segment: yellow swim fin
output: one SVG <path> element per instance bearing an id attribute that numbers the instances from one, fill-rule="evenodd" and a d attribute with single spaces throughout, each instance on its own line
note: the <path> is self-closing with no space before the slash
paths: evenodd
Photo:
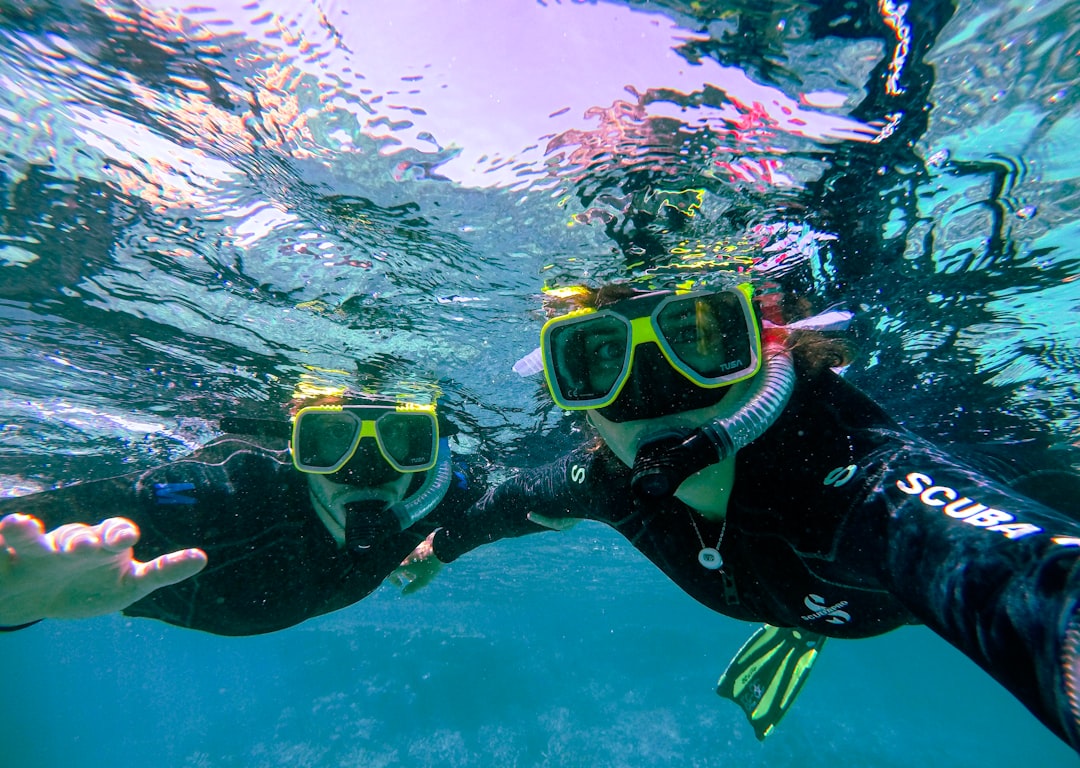
<path id="1" fill-rule="evenodd" d="M 807 677 L 825 640 L 825 636 L 799 629 L 781 628 L 766 624 L 759 628 L 742 647 L 721 676 L 717 685 L 717 695 L 733 700 L 744 710 L 759 740 L 764 740 L 790 708 Z"/>

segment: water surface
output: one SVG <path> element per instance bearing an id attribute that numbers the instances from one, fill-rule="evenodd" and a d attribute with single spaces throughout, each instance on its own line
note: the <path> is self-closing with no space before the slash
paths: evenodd
<path id="1" fill-rule="evenodd" d="M 1077 208 L 1080 28 L 1073 3 L 530 2 L 220 2 L 178 6 L 156 1 L 0 5 L 0 411 L 0 493 L 11 495 L 146 467 L 183 455 L 215 435 L 222 416 L 277 417 L 303 375 L 437 384 L 464 432 L 458 448 L 502 464 L 533 464 L 574 440 L 574 426 L 510 365 L 537 345 L 543 288 L 626 278 L 665 284 L 736 270 L 804 294 L 816 308 L 849 307 L 859 356 L 846 374 L 912 429 L 949 445 L 991 441 L 1074 460 L 1078 435 Z M 711 693 L 716 676 L 751 629 L 694 604 L 610 531 L 586 523 L 560 538 L 500 544 L 457 562 L 415 599 L 384 590 L 350 609 L 268 637 L 223 639 L 119 617 L 43 625 L 3 640 L 5 764 L 22 766 L 581 765 L 1073 765 L 1071 753 L 971 664 L 922 628 L 828 648 L 794 712 L 760 745 L 735 706 Z"/>

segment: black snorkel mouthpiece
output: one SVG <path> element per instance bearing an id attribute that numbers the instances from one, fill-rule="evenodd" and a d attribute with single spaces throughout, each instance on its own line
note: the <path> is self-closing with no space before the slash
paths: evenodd
<path id="1" fill-rule="evenodd" d="M 345 544 L 349 550 L 365 550 L 370 548 L 382 539 L 401 530 L 401 524 L 395 506 L 380 500 L 353 501 L 345 504 L 346 519 L 345 524 Z"/>
<path id="2" fill-rule="evenodd" d="M 672 496 L 683 481 L 710 465 L 726 459 L 762 435 L 775 421 L 786 406 L 794 389 L 795 371 L 791 356 L 781 344 L 769 346 L 762 368 L 744 399 L 734 407 L 731 415 L 716 418 L 687 434 L 661 434 L 643 443 L 638 449 L 632 469 L 631 488 L 641 498 L 661 499 Z"/>
<path id="3" fill-rule="evenodd" d="M 423 480 L 417 489 L 404 499 L 392 504 L 377 499 L 349 502 L 345 504 L 345 543 L 349 549 L 362 551 L 370 548 L 383 539 L 409 528 L 430 513 L 445 497 L 452 483 L 453 473 L 450 449 L 444 438 L 440 443 L 435 466 L 423 474 Z"/>
<path id="4" fill-rule="evenodd" d="M 711 429 L 710 423 L 689 433 L 669 434 L 660 435 L 642 443 L 636 454 L 632 470 L 631 485 L 632 490 L 638 497 L 654 499 L 669 498 L 686 479 L 732 454 L 737 449 L 727 433 Z"/>

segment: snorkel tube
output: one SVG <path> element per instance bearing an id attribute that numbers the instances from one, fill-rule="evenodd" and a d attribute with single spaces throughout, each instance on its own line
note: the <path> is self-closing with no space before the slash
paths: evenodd
<path id="1" fill-rule="evenodd" d="M 407 529 L 427 515 L 442 501 L 449 489 L 452 478 L 451 452 L 446 438 L 441 438 L 439 442 L 435 465 L 429 469 L 419 489 L 405 500 L 386 507 L 383 501 L 374 499 L 363 499 L 344 503 L 344 538 L 346 546 L 351 550 L 367 550 L 384 538 Z"/>
<path id="2" fill-rule="evenodd" d="M 451 454 L 447 438 L 440 438 L 435 465 L 429 470 L 421 487 L 410 497 L 392 506 L 391 510 L 398 519 L 401 530 L 405 530 L 427 515 L 442 501 L 449 489 L 452 476 Z"/>
<path id="3" fill-rule="evenodd" d="M 727 458 L 758 438 L 772 425 L 788 403 L 795 384 L 795 370 L 791 355 L 786 346 L 787 330 L 770 324 L 764 335 L 764 350 L 762 368 L 749 391 L 730 415 L 717 418 L 696 429 L 687 436 L 666 435 L 644 443 L 639 447 L 634 460 L 631 488 L 640 497 L 658 499 L 670 497 L 686 479 L 709 466 Z"/>

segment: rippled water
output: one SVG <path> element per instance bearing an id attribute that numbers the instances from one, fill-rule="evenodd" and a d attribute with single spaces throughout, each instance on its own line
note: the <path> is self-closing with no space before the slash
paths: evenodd
<path id="1" fill-rule="evenodd" d="M 565 427 L 532 381 L 509 368 L 536 345 L 543 287 L 631 277 L 671 282 L 735 268 L 803 293 L 820 309 L 842 304 L 854 310 L 859 357 L 846 374 L 911 427 L 943 442 L 1020 441 L 1073 458 L 1079 437 L 1078 372 L 1080 13 L 1069 0 L 1030 3 L 583 2 L 210 2 L 191 6 L 98 2 L 0 3 L 0 425 L 0 494 L 20 493 L 174 458 L 213 436 L 223 415 L 277 416 L 303 374 L 438 385 L 479 452 L 517 464 L 535 458 L 541 434 Z M 515 745 L 504 761 L 473 743 L 473 764 L 583 764 L 603 754 L 587 736 L 552 747 L 553 734 L 594 733 L 625 709 L 651 724 L 672 717 L 626 765 L 725 764 L 705 742 L 715 730 L 739 727 L 733 713 L 683 687 L 681 698 L 654 706 L 621 693 L 582 693 L 595 707 L 581 724 L 551 703 L 538 715 L 509 693 L 502 701 L 529 724 L 478 717 L 472 726 L 427 723 L 444 737 Z M 215 745 L 181 740 L 167 749 L 170 765 L 292 764 L 280 739 L 255 745 L 217 735 Z M 911 765 L 915 755 L 957 747 L 955 736 L 902 732 L 868 750 L 864 765 Z M 376 764 L 373 737 L 355 726 L 309 764 Z M 458 615 L 485 610 L 473 571 L 433 596 L 429 604 Z M 822 753 L 823 765 L 853 752 L 870 725 L 854 704 Z M 807 760 L 808 749 L 778 732 L 765 747 L 744 743 L 734 751 L 743 762 Z M 571 584 L 590 580 L 592 549 L 617 546 L 597 533 L 561 555 Z M 565 610 L 525 587 L 545 566 L 521 565 L 514 599 L 556 618 Z M 388 750 L 410 764 L 428 764 L 399 743 L 424 734 L 371 728 Z M 189 659 L 192 643 L 219 650 L 212 641 L 139 625 Z M 616 581 L 661 590 L 628 553 Z M 374 699 L 350 688 L 311 696 L 339 696 L 335 719 Z M 361 622 L 399 609 L 389 596 L 344 613 Z M 324 717 L 301 695 L 293 725 L 300 734 Z M 1064 765 L 1064 754 L 1034 726 L 1024 736 Z M 642 630 L 643 656 L 668 659 L 662 640 Z M 715 626 L 717 618 L 684 605 L 679 619 Z M 48 637 L 62 649 L 86 631 L 69 627 Z M 311 629 L 267 642 L 308 647 Z M 129 634 L 99 621 L 95 629 L 121 645 Z M 366 663 L 397 668 L 394 655 L 381 648 Z M 497 625 L 480 622 L 491 643 L 511 642 Z M 323 645 L 348 634 L 327 620 Z M 88 735 L 86 765 L 104 764 Z M 965 743 L 962 754 L 1008 760 Z M 200 733 L 194 715 L 171 727 Z M 180 710 L 199 706 L 177 693 Z M 43 693 L 41 712 L 58 712 Z"/>

